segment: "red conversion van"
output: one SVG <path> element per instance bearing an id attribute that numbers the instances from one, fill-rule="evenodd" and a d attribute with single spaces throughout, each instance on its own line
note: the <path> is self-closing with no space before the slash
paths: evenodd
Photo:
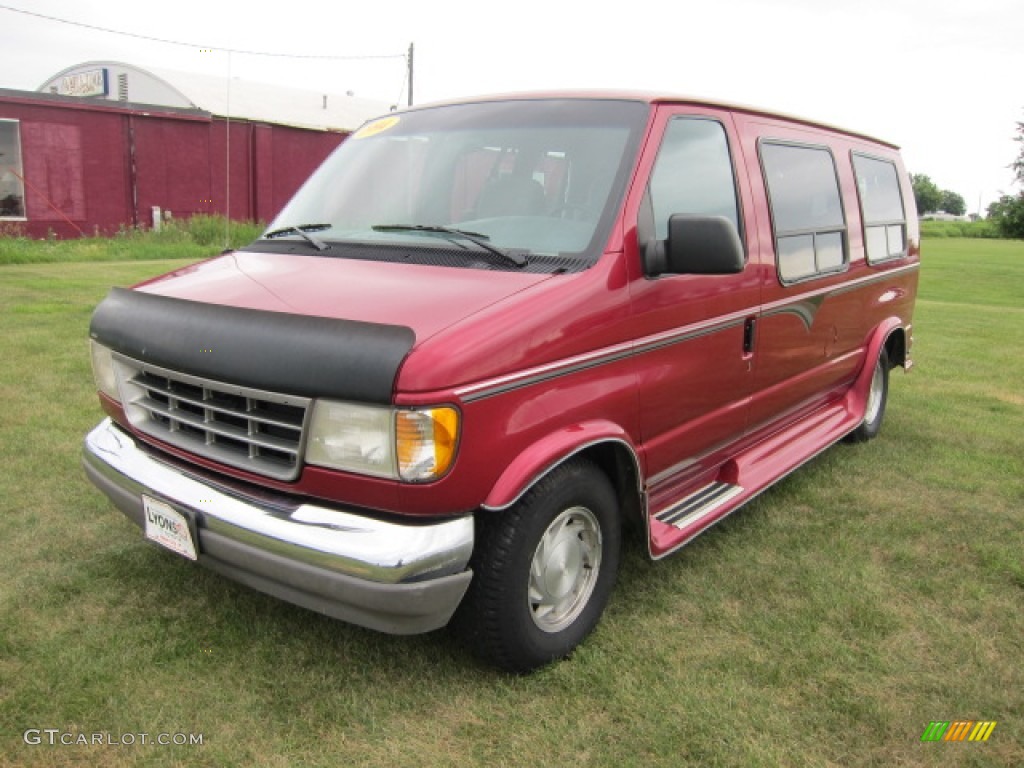
<path id="1" fill-rule="evenodd" d="M 652 558 L 665 557 L 842 437 L 865 441 L 878 433 L 885 410 L 890 368 L 911 366 L 912 316 L 919 268 L 919 234 L 910 185 L 896 147 L 861 135 L 756 109 L 634 93 L 505 96 L 409 109 L 367 124 L 325 161 L 258 242 L 106 297 L 91 319 L 92 361 L 105 419 L 85 440 L 84 463 L 89 478 L 155 542 L 265 593 L 352 623 L 391 633 L 422 633 L 452 623 L 475 651 L 503 668 L 523 672 L 568 654 L 597 623 L 614 585 L 624 524 L 640 526 Z"/>

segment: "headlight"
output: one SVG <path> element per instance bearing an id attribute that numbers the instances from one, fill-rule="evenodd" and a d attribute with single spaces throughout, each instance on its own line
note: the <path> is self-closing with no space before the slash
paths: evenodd
<path id="1" fill-rule="evenodd" d="M 305 460 L 310 464 L 368 475 L 423 483 L 441 477 L 451 465 L 457 448 L 459 431 L 459 412 L 451 406 L 417 410 L 396 409 L 323 400 L 314 403 Z"/>
<path id="2" fill-rule="evenodd" d="M 309 463 L 368 475 L 397 478 L 394 445 L 394 425 L 393 412 L 390 408 L 360 405 L 323 400 L 317 400 L 314 405 L 306 457 Z"/>
<path id="3" fill-rule="evenodd" d="M 111 350 L 91 340 L 90 346 L 93 374 L 97 390 L 117 402 L 120 402 L 120 398 Z"/>

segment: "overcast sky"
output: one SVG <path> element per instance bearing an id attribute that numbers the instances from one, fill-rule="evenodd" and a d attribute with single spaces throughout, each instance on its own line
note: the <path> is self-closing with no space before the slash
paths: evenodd
<path id="1" fill-rule="evenodd" d="M 486 93 L 555 88 L 634 88 L 708 97 L 793 113 L 864 132 L 901 144 L 909 171 L 928 174 L 940 187 L 962 194 L 971 213 L 1015 186 L 1008 167 L 1020 149 L 1013 141 L 1017 121 L 1024 121 L 1024 7 L 1022 0 L 709 0 L 627 0 L 623 3 L 576 0 L 513 0 L 507 3 L 434 0 L 365 0 L 358 2 L 299 0 L 180 0 L 159 3 L 122 0 L 0 0 L 0 87 L 33 90 L 64 68 L 97 58 L 274 83 L 405 104 L 405 53 L 413 42 L 415 103 Z M 77 27 L 12 12 L 11 7 L 106 28 L 186 43 L 173 45 Z M 226 54 L 221 48 L 282 54 L 392 58 L 341 61 Z"/>

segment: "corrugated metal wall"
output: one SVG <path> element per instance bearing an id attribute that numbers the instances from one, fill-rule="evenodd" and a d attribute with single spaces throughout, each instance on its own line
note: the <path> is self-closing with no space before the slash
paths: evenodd
<path id="1" fill-rule="evenodd" d="M 27 222 L 2 221 L 5 225 L 18 227 L 34 238 L 52 231 L 62 237 L 115 232 L 121 227 L 150 226 L 153 205 L 182 218 L 198 213 L 229 213 L 233 219 L 270 220 L 325 157 L 344 139 L 344 134 L 217 118 L 197 112 L 117 108 L 89 102 L 9 93 L 0 94 L 0 118 L 19 121 Z"/>

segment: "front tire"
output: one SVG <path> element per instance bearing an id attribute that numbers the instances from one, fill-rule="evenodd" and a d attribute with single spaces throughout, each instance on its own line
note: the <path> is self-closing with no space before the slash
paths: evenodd
<path id="1" fill-rule="evenodd" d="M 569 654 L 595 627 L 611 594 L 618 568 L 621 544 L 621 531 L 616 494 L 606 475 L 588 460 L 577 457 L 551 471 L 506 512 L 479 512 L 477 545 L 471 562 L 474 578 L 452 624 L 479 657 L 509 672 L 524 673 Z"/>

